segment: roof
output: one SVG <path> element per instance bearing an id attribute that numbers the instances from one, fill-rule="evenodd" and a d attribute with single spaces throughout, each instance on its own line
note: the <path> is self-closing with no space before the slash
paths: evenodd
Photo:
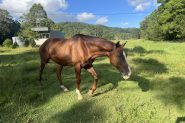
<path id="1" fill-rule="evenodd" d="M 35 28 L 31 28 L 32 31 L 49 31 L 48 27 L 37 27 Z"/>

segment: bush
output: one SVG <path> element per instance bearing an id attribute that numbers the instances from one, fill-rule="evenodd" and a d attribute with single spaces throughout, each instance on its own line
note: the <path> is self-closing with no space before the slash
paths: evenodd
<path id="1" fill-rule="evenodd" d="M 13 43 L 14 42 L 10 39 L 6 39 L 3 43 L 3 46 L 6 47 L 11 47 Z"/>
<path id="2" fill-rule="evenodd" d="M 11 47 L 13 48 L 11 49 L 14 49 L 18 47 L 18 45 L 16 41 Z"/>
<path id="3" fill-rule="evenodd" d="M 36 47 L 36 44 L 34 40 L 31 40 L 30 43 L 31 47 Z"/>

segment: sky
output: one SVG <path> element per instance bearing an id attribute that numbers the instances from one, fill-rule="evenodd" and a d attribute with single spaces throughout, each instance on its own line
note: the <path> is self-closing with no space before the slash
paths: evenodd
<path id="1" fill-rule="evenodd" d="M 156 9 L 158 5 L 156 1 L 158 0 L 0 0 L 0 8 L 8 10 L 13 17 L 15 18 L 19 18 L 23 13 L 27 13 L 31 7 L 34 3 L 39 3 L 43 6 L 47 13 L 49 18 L 50 18 L 56 22 L 63 22 L 67 21 L 74 22 L 82 22 L 92 24 L 98 24 L 107 26 L 112 27 L 119 27 L 123 28 L 134 27 L 139 27 L 141 21 L 148 15 Z"/>

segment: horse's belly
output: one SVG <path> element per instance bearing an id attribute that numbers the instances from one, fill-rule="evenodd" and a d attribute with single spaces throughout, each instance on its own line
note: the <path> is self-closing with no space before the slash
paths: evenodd
<path id="1" fill-rule="evenodd" d="M 51 59 L 58 64 L 66 66 L 72 66 L 73 64 L 71 57 L 69 56 L 57 57 L 59 56 L 52 56 Z"/>

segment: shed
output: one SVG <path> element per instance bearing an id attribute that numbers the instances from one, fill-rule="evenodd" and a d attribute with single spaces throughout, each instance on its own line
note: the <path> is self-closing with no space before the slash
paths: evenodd
<path id="1" fill-rule="evenodd" d="M 36 39 L 35 40 L 36 45 L 40 46 L 41 45 L 49 38 L 64 38 L 64 33 L 63 32 L 55 31 L 56 30 L 51 30 L 47 27 L 37 27 L 35 28 L 31 28 L 31 30 L 39 33 L 39 37 L 40 38 Z"/>

